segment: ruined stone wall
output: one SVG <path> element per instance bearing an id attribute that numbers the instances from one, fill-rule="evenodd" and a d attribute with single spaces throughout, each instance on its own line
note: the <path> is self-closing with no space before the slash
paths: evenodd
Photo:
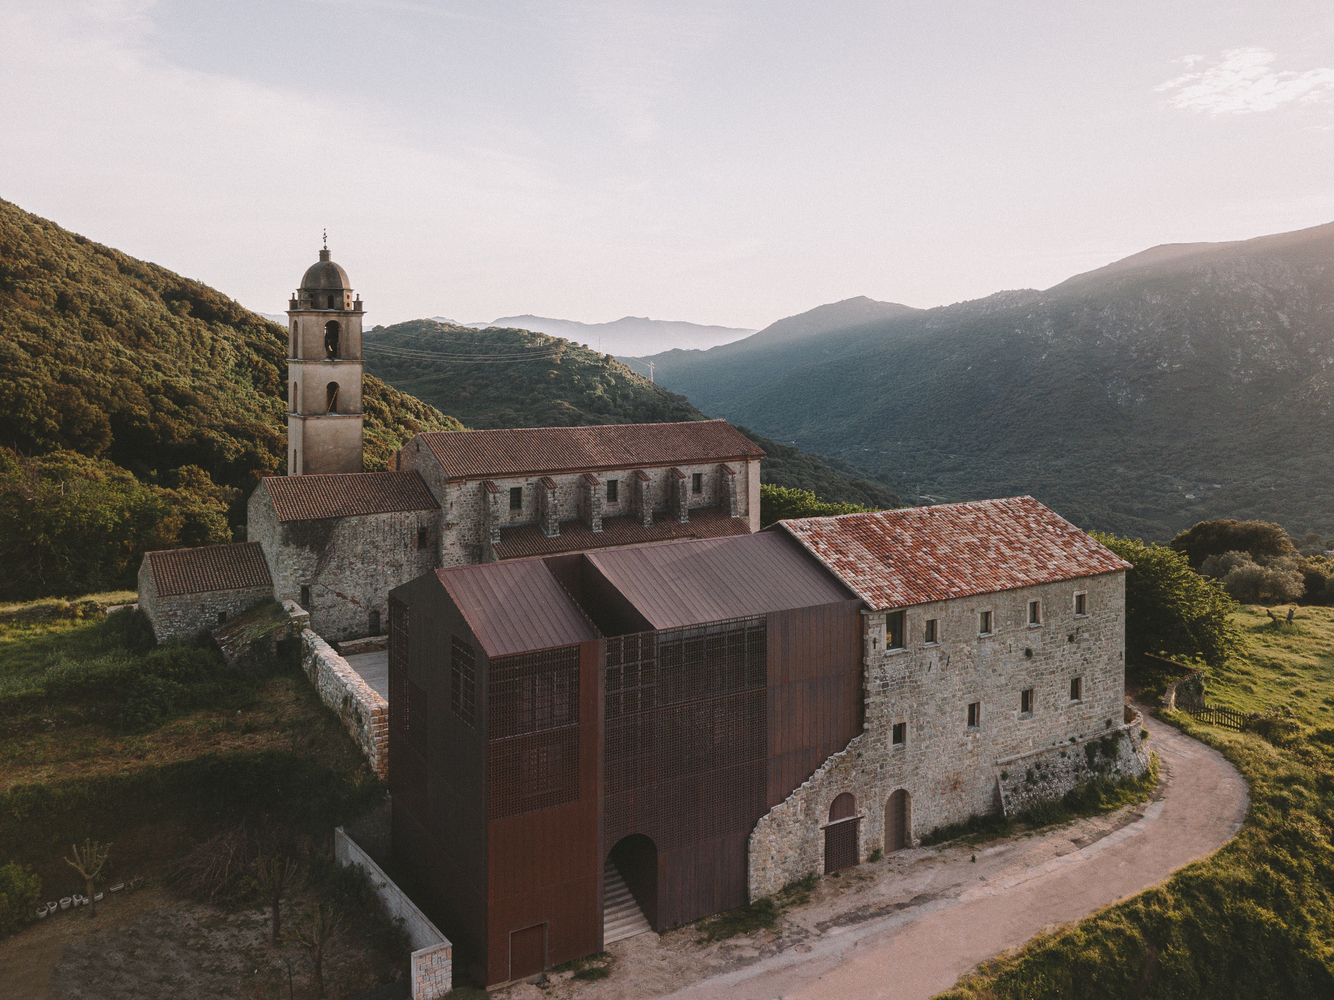
<path id="1" fill-rule="evenodd" d="M 752 899 L 768 895 L 807 872 L 823 870 L 823 826 L 833 799 L 843 791 L 854 794 L 860 821 L 859 848 L 861 858 L 885 844 L 885 806 L 896 789 L 908 791 L 910 837 L 915 840 L 933 828 L 1001 809 L 998 761 L 1037 753 L 1050 777 L 1045 790 L 1055 795 L 1074 784 L 1074 769 L 1055 766 L 1069 747 L 1123 730 L 1124 575 L 1117 573 L 906 608 L 903 648 L 886 649 L 886 614 L 878 611 L 865 616 L 864 661 L 865 729 L 845 750 L 827 760 L 811 779 L 758 822 L 750 842 L 750 888 Z M 1134 747 L 1120 766 L 1125 774 L 1147 765 L 1147 756 Z M 1028 624 L 1028 603 L 1039 600 L 1041 623 Z M 979 636 L 981 612 L 993 614 L 992 632 Z M 1075 615 L 1075 594 L 1083 591 L 1088 614 Z M 937 642 L 925 642 L 927 620 L 936 620 Z M 979 705 L 978 726 L 968 726 L 968 705 Z M 1032 711 L 1021 712 L 1022 691 L 1032 690 Z M 1070 680 L 1080 678 L 1080 699 L 1070 699 Z M 893 744 L 894 725 L 904 724 L 902 745 Z"/>
<path id="2" fill-rule="evenodd" d="M 366 757 L 372 769 L 382 781 L 388 781 L 388 703 L 362 679 L 358 673 L 316 633 L 308 628 L 302 631 L 302 666 L 324 704 L 338 714 L 341 722 Z"/>
<path id="3" fill-rule="evenodd" d="M 1059 798 L 1072 788 L 1098 776 L 1116 780 L 1141 774 L 1149 767 L 1149 749 L 1142 735 L 1143 718 L 1138 713 L 1134 713 L 1122 726 L 1102 735 L 1075 739 L 1062 745 L 998 760 L 995 765 L 1003 806 L 1007 814 L 1014 814 L 1039 800 Z"/>
<path id="4" fill-rule="evenodd" d="M 440 526 L 435 511 L 415 511 L 315 520 L 277 523 L 270 502 L 252 502 L 249 513 L 253 539 L 261 542 L 270 566 L 277 598 L 301 602 L 302 587 L 308 588 L 312 630 L 333 641 L 370 635 L 372 611 L 379 613 L 381 631 L 388 631 L 388 591 L 436 568 Z M 426 529 L 427 545 L 418 549 L 418 529 Z"/>
<path id="5" fill-rule="evenodd" d="M 140 568 L 138 584 L 139 606 L 149 618 L 159 643 L 174 639 L 188 639 L 203 631 L 211 631 L 258 603 L 272 597 L 274 593 L 268 588 L 251 588 L 162 597 L 158 595 L 146 557 Z"/>

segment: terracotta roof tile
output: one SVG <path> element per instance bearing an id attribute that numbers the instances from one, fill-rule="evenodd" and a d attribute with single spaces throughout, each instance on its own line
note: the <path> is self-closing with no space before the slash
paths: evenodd
<path id="1" fill-rule="evenodd" d="M 153 551 L 145 555 L 159 597 L 253 588 L 272 588 L 272 580 L 259 542 L 249 542 L 182 549 Z"/>
<path id="2" fill-rule="evenodd" d="M 440 509 L 420 475 L 416 471 L 392 472 L 267 477 L 262 480 L 273 503 L 279 522 L 331 518 L 384 513 Z"/>
<path id="3" fill-rule="evenodd" d="M 744 518 L 730 518 L 722 507 L 711 506 L 690 509 L 690 522 L 682 524 L 665 512 L 655 513 L 653 527 L 644 528 L 635 517 L 623 516 L 603 518 L 603 532 L 595 533 L 581 520 L 561 521 L 559 537 L 548 538 L 535 523 L 501 528 L 501 540 L 495 549 L 501 560 L 588 550 L 681 538 L 710 538 L 749 533 L 749 522 Z"/>
<path id="4" fill-rule="evenodd" d="M 1129 569 L 1131 565 L 1032 497 L 1023 497 L 778 522 L 874 609 L 888 609 Z"/>
<path id="5" fill-rule="evenodd" d="M 475 479 L 620 469 L 638 466 L 657 466 L 763 458 L 764 451 L 722 419 L 671 423 L 479 430 L 421 434 L 450 479 Z"/>

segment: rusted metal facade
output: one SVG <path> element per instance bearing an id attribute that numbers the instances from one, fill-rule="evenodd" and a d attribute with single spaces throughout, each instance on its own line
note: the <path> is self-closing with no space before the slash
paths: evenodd
<path id="1" fill-rule="evenodd" d="M 757 820 L 860 731 L 860 602 L 790 540 L 776 535 L 671 543 L 620 553 L 613 567 L 581 554 L 436 571 L 394 591 L 391 614 L 390 743 L 396 855 L 418 866 L 463 968 L 489 986 L 530 974 L 540 946 L 544 968 L 602 950 L 603 868 L 611 854 L 652 926 L 662 930 L 747 902 L 747 839 Z M 718 565 L 754 565 L 769 578 L 709 596 L 719 585 Z M 713 608 L 733 612 L 725 620 L 697 620 Z"/>

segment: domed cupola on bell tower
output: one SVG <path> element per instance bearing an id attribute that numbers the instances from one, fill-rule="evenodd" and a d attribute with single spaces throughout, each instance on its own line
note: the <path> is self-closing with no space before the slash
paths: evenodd
<path id="1" fill-rule="evenodd" d="M 289 341 L 288 364 L 289 417 L 288 475 L 362 472 L 363 422 L 362 389 L 362 301 L 354 295 L 346 271 L 331 259 L 327 244 L 320 250 L 319 261 L 308 268 L 289 304 Z"/>

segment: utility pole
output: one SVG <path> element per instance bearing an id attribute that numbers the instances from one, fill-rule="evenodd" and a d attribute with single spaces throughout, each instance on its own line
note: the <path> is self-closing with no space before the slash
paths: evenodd
<path id="1" fill-rule="evenodd" d="M 655 366 L 653 362 L 649 362 L 649 370 L 651 384 L 655 381 L 654 378 L 654 368 Z"/>

